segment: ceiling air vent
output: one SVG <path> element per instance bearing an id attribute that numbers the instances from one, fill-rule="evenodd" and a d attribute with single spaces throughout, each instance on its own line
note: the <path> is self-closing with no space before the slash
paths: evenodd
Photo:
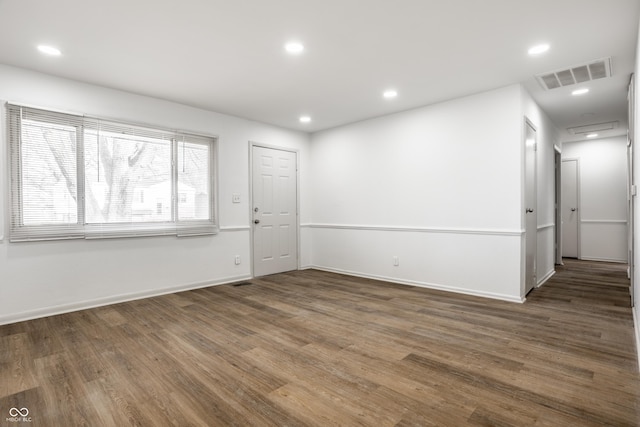
<path id="1" fill-rule="evenodd" d="M 596 124 L 588 125 L 573 127 L 566 129 L 572 134 L 579 135 L 602 131 L 612 130 L 618 127 L 619 121 L 613 121 L 611 122 L 607 122 Z"/>
<path id="2" fill-rule="evenodd" d="M 607 77 L 611 77 L 611 58 L 609 57 L 582 64 L 576 65 L 572 67 L 536 75 L 537 79 L 544 89 L 549 90 L 573 85 Z"/>

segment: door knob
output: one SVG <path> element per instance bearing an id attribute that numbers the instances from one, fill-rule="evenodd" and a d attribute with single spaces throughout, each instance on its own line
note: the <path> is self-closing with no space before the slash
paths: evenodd
<path id="1" fill-rule="evenodd" d="M 534 211 L 533 209 L 527 208 L 526 211 L 526 213 L 533 213 Z"/>
<path id="2" fill-rule="evenodd" d="M 254 222 L 254 224 L 259 224 L 260 222 L 260 220 L 259 219 L 255 219 Z"/>
<path id="3" fill-rule="evenodd" d="M 574 212 L 576 211 L 576 208 L 571 208 L 571 211 Z"/>

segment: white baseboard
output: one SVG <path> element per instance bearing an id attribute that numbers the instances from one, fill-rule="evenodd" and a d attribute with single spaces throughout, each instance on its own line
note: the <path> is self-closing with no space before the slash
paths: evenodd
<path id="1" fill-rule="evenodd" d="M 61 314 L 93 308 L 125 302 L 158 296 L 168 294 L 208 287 L 220 285 L 246 280 L 250 280 L 251 276 L 244 275 L 242 276 L 228 277 L 211 281 L 186 284 L 160 289 L 155 289 L 126 294 L 122 294 L 111 296 L 48 307 L 16 313 L 5 316 L 0 316 L 0 325 L 8 324 Z"/>
<path id="2" fill-rule="evenodd" d="M 419 287 L 456 293 L 494 299 L 518 303 L 523 303 L 526 299 L 508 295 L 489 292 L 485 292 L 439 284 L 400 279 L 397 278 L 352 271 L 314 265 L 309 265 L 306 269 L 313 269 L 347 275 L 389 282 L 399 284 Z"/>
<path id="3" fill-rule="evenodd" d="M 552 270 L 544 276 L 538 283 L 536 286 L 536 288 L 542 287 L 548 280 L 556 274 L 556 270 Z"/>
<path id="4" fill-rule="evenodd" d="M 586 257 L 582 256 L 581 258 L 580 256 L 580 260 L 591 261 L 609 262 L 616 263 L 624 263 L 624 264 L 628 263 L 628 260 L 624 259 L 612 259 L 606 258 L 590 257 Z"/>

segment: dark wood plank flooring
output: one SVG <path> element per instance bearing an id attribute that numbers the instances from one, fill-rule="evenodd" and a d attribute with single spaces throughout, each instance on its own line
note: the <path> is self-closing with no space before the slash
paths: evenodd
<path id="1" fill-rule="evenodd" d="M 28 425 L 10 418 L 11 408 L 28 408 L 31 426 L 304 426 L 354 425 L 375 426 L 450 426 L 473 425 L 514 426 L 635 426 L 640 424 L 640 389 L 628 284 L 624 265 L 569 260 L 544 287 L 534 290 L 523 305 L 307 270 L 265 277 L 240 286 L 226 285 L 119 304 L 0 327 L 0 426 Z"/>

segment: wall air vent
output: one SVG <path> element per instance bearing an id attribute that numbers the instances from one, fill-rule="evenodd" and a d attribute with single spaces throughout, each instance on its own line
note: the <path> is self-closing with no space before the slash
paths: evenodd
<path id="1" fill-rule="evenodd" d="M 580 126 L 568 128 L 567 131 L 572 134 L 577 135 L 589 134 L 590 133 L 609 130 L 617 129 L 619 122 L 617 121 L 610 121 L 612 122 L 607 122 L 596 124 Z"/>
<path id="2" fill-rule="evenodd" d="M 545 90 L 549 90 L 581 83 L 603 78 L 611 77 L 611 58 L 609 57 L 582 64 L 576 65 L 569 68 L 543 73 L 535 76 L 538 81 Z"/>

